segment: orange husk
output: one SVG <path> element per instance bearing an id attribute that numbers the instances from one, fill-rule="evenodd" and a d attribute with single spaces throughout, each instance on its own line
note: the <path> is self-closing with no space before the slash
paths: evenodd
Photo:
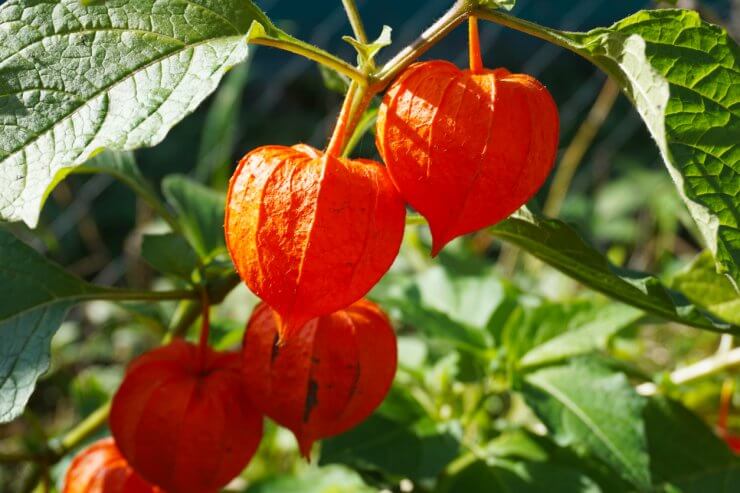
<path id="1" fill-rule="evenodd" d="M 491 70 L 482 67 L 476 22 L 473 17 L 470 24 L 470 70 L 461 70 L 447 61 L 429 61 L 412 65 L 393 83 L 385 96 L 378 115 L 376 143 L 394 183 L 405 200 L 429 221 L 433 240 L 432 255 L 436 255 L 452 239 L 494 224 L 507 217 L 531 199 L 544 183 L 554 163 L 558 147 L 559 119 L 556 105 L 546 88 L 531 76 L 511 73 L 503 68 Z"/>
<path id="2" fill-rule="evenodd" d="M 344 432 L 365 420 L 384 399 L 391 385 L 397 367 L 397 351 L 395 334 L 385 314 L 374 304 L 366 300 L 361 300 L 344 310 L 312 320 L 279 345 L 276 316 L 269 306 L 262 304 L 257 307 L 248 324 L 243 347 L 243 376 L 255 403 L 265 415 L 292 431 L 296 437 L 303 457 L 309 458 L 312 445 L 315 441 Z"/>
<path id="3" fill-rule="evenodd" d="M 312 319 L 346 307 L 363 297 L 380 279 L 391 266 L 399 250 L 405 225 L 405 207 L 382 164 L 367 160 L 352 160 L 323 153 L 304 144 L 292 147 L 268 146 L 259 148 L 244 156 L 231 180 L 227 201 L 225 228 L 227 245 L 236 269 L 249 288 L 276 311 L 280 319 L 279 328 L 281 341 Z"/>
<path id="4" fill-rule="evenodd" d="M 128 462 L 145 479 L 171 493 L 209 493 L 218 491 L 242 471 L 254 455 L 262 435 L 262 417 L 251 402 L 242 383 L 240 357 L 235 353 L 223 353 L 178 340 L 170 344 L 145 354 L 132 362 L 120 387 L 113 399 L 109 424 L 117 445 Z"/>

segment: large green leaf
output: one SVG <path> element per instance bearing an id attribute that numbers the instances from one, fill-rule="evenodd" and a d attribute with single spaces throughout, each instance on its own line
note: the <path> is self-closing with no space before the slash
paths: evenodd
<path id="1" fill-rule="evenodd" d="M 282 32 L 249 0 L 173 0 L 165 2 L 154 0 L 110 0 L 103 2 L 82 2 L 78 0 L 11 0 L 0 6 L 0 186 L 0 219 L 36 224 L 40 209 L 51 188 L 73 167 L 81 164 L 102 148 L 126 150 L 157 144 L 177 122 L 190 113 L 213 91 L 226 71 L 247 57 L 247 41 L 254 39 L 291 44 L 314 58 L 319 50 Z"/>
<path id="2" fill-rule="evenodd" d="M 427 420 L 423 420 L 414 425 L 404 422 L 395 421 L 376 413 L 359 426 L 348 432 L 324 441 L 321 450 L 320 464 L 335 463 L 346 464 L 353 468 L 378 470 L 387 475 L 415 480 L 436 477 L 443 468 L 456 457 L 459 451 L 459 444 L 456 438 L 448 432 L 439 430 L 437 426 Z"/>
<path id="3" fill-rule="evenodd" d="M 481 460 L 477 460 L 454 471 L 443 479 L 435 493 L 468 493 L 482 491 L 489 493 L 550 493 L 554 492 L 585 493 L 599 493 L 601 490 L 594 482 L 581 472 L 553 464 L 536 462 L 496 460 L 489 464 Z"/>
<path id="4" fill-rule="evenodd" d="M 48 261 L 5 229 L 0 228 L 0 314 L 0 422 L 10 421 L 20 414 L 34 389 L 36 380 L 49 368 L 49 341 L 60 325 L 69 306 L 76 301 L 106 292 L 104 288 L 97 288 L 67 273 L 56 265 Z"/>
<path id="5" fill-rule="evenodd" d="M 710 252 L 704 251 L 686 269 L 675 276 L 672 280 L 672 287 L 679 290 L 695 303 L 721 318 L 736 325 L 740 324 L 740 296 L 728 279 L 717 272 L 714 260 Z"/>
<path id="6" fill-rule="evenodd" d="M 583 455 L 597 458 L 612 467 L 615 472 L 642 490 L 650 489 L 651 480 L 647 444 L 642 414 L 646 401 L 637 394 L 624 376 L 592 360 L 574 360 L 568 364 L 540 369 L 525 376 L 523 390 L 526 401 L 535 411 L 559 444 L 571 447 Z"/>
<path id="7" fill-rule="evenodd" d="M 740 328 L 713 318 L 688 301 L 683 295 L 667 288 L 655 277 L 647 274 L 624 270 L 613 265 L 599 252 L 583 240 L 574 228 L 559 220 L 545 218 L 525 209 L 520 210 L 508 219 L 491 228 L 492 234 L 523 249 L 529 253 L 586 285 L 613 298 L 643 310 L 649 314 L 695 327 L 720 332 L 739 333 Z"/>
<path id="8" fill-rule="evenodd" d="M 740 486 L 740 463 L 724 442 L 713 433 L 703 421 L 679 403 L 662 397 L 657 397 L 649 401 L 644 413 L 651 469 L 655 484 L 670 485 L 682 492 L 715 492 L 719 493 L 737 491 Z"/>
<path id="9" fill-rule="evenodd" d="M 689 10 L 667 10 L 640 11 L 608 28 L 599 28 L 586 33 L 571 33 L 558 31 L 517 19 L 498 11 L 483 12 L 483 16 L 543 38 L 567 48 L 589 59 L 618 81 L 641 115 L 658 146 L 663 159 L 682 197 L 722 270 L 727 273 L 737 286 L 740 282 L 740 145 L 740 86 L 737 82 L 740 72 L 738 46 L 723 28 L 704 22 L 697 13 Z"/>

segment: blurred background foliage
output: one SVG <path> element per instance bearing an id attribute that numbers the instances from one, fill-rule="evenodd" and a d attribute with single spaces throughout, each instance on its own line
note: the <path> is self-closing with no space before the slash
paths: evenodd
<path id="1" fill-rule="evenodd" d="M 409 226 L 402 252 L 392 271 L 371 294 L 391 313 L 399 333 L 400 367 L 391 395 L 373 417 L 354 431 L 323 443 L 319 463 L 307 464 L 299 460 L 292 436 L 270 424 L 258 456 L 229 490 L 268 493 L 351 491 L 472 491 L 487 475 L 516 491 L 589 491 L 589 481 L 603 479 L 604 470 L 595 466 L 588 476 L 578 475 L 569 451 L 539 437 L 542 426 L 513 389 L 506 367 L 526 355 L 535 367 L 544 355 L 529 351 L 536 342 L 598 320 L 614 321 L 589 349 L 637 380 L 649 380 L 715 352 L 719 335 L 655 320 L 638 324 L 631 310 L 593 293 L 549 267 L 482 232 L 454 242 L 434 262 L 428 255 L 430 240 L 425 226 Z M 556 188 L 547 185 L 532 204 L 573 224 L 616 265 L 652 273 L 669 283 L 702 251 L 694 227 L 640 118 L 622 95 L 611 94 L 604 75 L 587 62 L 566 51 L 496 25 L 481 25 L 485 64 L 534 75 L 549 88 L 561 109 L 561 161 L 567 157 L 575 172 Z M 235 163 L 245 152 L 260 145 L 304 142 L 323 148 L 342 100 L 311 61 L 257 46 L 248 61 L 233 70 L 209 102 L 175 128 L 161 145 L 135 153 L 139 167 L 157 190 L 169 175 L 182 174 L 222 193 Z M 52 435 L 69 428 L 109 399 L 120 381 L 128 360 L 157 344 L 175 309 L 174 303 L 116 305 L 96 301 L 74 309 L 53 341 L 52 367 L 39 386 L 22 418 L 0 428 L 1 447 L 37 449 Z M 53 192 L 35 232 L 16 226 L 15 233 L 74 273 L 98 284 L 143 287 L 177 285 L 177 279 L 161 277 L 142 256 L 142 237 L 167 230 L 150 208 L 110 175 L 73 174 Z M 354 57 L 351 47 L 339 39 L 350 30 L 339 1 L 262 0 L 257 3 L 284 29 L 350 60 Z M 568 0 L 518 0 L 514 14 L 543 24 L 571 31 L 607 25 L 653 3 L 644 1 Z M 449 5 L 450 0 L 359 0 L 370 36 L 387 24 L 393 28 L 393 48 L 408 44 Z M 224 349 L 238 347 L 245 323 L 257 299 L 240 286 L 218 308 L 213 321 L 215 345 Z M 721 386 L 731 374 L 722 374 L 669 390 L 708 424 L 716 424 Z M 692 3 L 706 18 L 731 27 L 740 24 L 740 2 L 716 0 Z M 425 56 L 466 64 L 466 31 L 461 27 Z M 29 466 L 0 466 L 0 491 L 21 491 Z M 377 158 L 373 135 L 369 132 L 354 149 L 357 156 Z M 553 489 L 524 489 L 524 478 L 548 477 Z M 740 409 L 730 417 L 730 427 L 740 431 Z M 63 461 L 51 471 L 56 482 L 68 463 Z M 612 478 L 613 491 L 621 491 L 619 480 Z M 734 393 L 734 403 L 740 408 L 740 393 Z"/>

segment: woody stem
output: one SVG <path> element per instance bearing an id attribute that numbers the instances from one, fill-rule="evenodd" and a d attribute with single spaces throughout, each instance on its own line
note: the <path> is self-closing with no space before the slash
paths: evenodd
<path id="1" fill-rule="evenodd" d="M 421 34 L 415 42 L 402 50 L 390 60 L 374 75 L 372 83 L 373 91 L 380 92 L 402 71 L 464 21 L 469 14 L 476 8 L 476 3 L 469 0 L 458 0 L 441 18 Z"/>
<path id="2" fill-rule="evenodd" d="M 469 35 L 469 64 L 471 72 L 478 74 L 483 71 L 483 66 L 478 25 L 477 17 L 471 15 L 468 19 Z"/>

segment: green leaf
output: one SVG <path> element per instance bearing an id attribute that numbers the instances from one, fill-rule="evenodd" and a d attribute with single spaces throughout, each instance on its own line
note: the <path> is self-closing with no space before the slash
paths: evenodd
<path id="1" fill-rule="evenodd" d="M 246 0 L 177 0 L 165 3 L 149 0 L 95 2 L 87 5 L 75 0 L 50 1 L 11 0 L 0 6 L 0 182 L 5 190 L 0 199 L 0 218 L 11 221 L 22 220 L 34 226 L 50 186 L 73 167 L 81 164 L 102 148 L 125 150 L 154 145 L 163 139 L 171 127 L 196 108 L 215 88 L 226 70 L 246 58 L 250 27 L 254 21 L 268 25 L 268 20 L 254 4 Z"/>
<path id="2" fill-rule="evenodd" d="M 397 422 L 376 414 L 357 427 L 341 435 L 326 440 L 322 443 L 320 464 L 339 463 L 358 469 L 376 469 L 387 475 L 416 480 L 436 477 L 444 467 L 458 455 L 459 447 L 458 441 L 451 433 L 441 430 L 435 425 L 427 421 L 423 421 L 412 426 L 404 422 Z"/>
<path id="3" fill-rule="evenodd" d="M 67 311 L 72 303 L 68 301 L 59 301 L 43 304 L 36 308 L 31 308 L 16 315 L 0 320 L 0 423 L 10 422 L 22 413 L 35 388 L 36 382 L 49 368 L 51 338 L 63 322 Z"/>
<path id="4" fill-rule="evenodd" d="M 142 257 L 154 268 L 166 274 L 171 274 L 189 281 L 193 272 L 196 268 L 198 264 L 198 259 L 196 253 L 185 239 L 181 235 L 170 233 L 161 235 L 144 235 L 142 242 Z"/>
<path id="5" fill-rule="evenodd" d="M 245 62 L 237 67 L 228 74 L 215 96 L 206 118 L 200 144 L 197 162 L 194 172 L 194 176 L 199 182 L 207 183 L 215 172 L 222 172 L 217 175 L 227 174 L 231 163 L 239 125 L 239 113 L 241 109 L 243 90 L 248 80 L 249 72 L 249 64 Z"/>
<path id="6" fill-rule="evenodd" d="M 649 401 L 644 413 L 652 475 L 656 484 L 669 484 L 684 492 L 695 491 L 729 492 L 736 491 L 740 483 L 740 463 L 724 442 L 699 418 L 679 403 L 666 398 L 658 397 Z M 723 474 L 728 481 L 725 486 L 721 488 Z"/>
<path id="7" fill-rule="evenodd" d="M 674 488 L 667 491 L 686 493 L 704 493 L 708 492 L 717 493 L 734 493 L 740 490 L 740 463 L 736 462 L 720 467 L 705 470 L 693 476 L 689 476 L 672 484 Z"/>
<path id="8" fill-rule="evenodd" d="M 492 234 L 517 246 L 583 284 L 612 298 L 645 311 L 646 313 L 694 327 L 720 332 L 739 333 L 740 328 L 714 319 L 691 303 L 682 295 L 665 287 L 657 278 L 647 274 L 624 270 L 613 265 L 600 253 L 584 241 L 574 228 L 559 220 L 545 218 L 523 208 L 508 219 L 491 228 Z"/>
<path id="9" fill-rule="evenodd" d="M 477 460 L 464 466 L 446 476 L 435 491 L 437 493 L 466 493 L 482 491 L 484 484 L 486 493 L 550 493 L 554 492 L 583 493 L 600 493 L 600 489 L 594 482 L 581 472 L 557 465 L 537 462 L 518 461 L 517 462 L 498 459 L 489 464 L 481 460 Z"/>
<path id="10" fill-rule="evenodd" d="M 536 36 L 571 50 L 597 65 L 617 81 L 635 106 L 655 140 L 670 174 L 710 250 L 714 255 L 723 273 L 727 273 L 737 288 L 740 280 L 740 145 L 740 86 L 736 82 L 740 71 L 738 46 L 725 30 L 702 20 L 696 11 L 672 9 L 641 11 L 607 28 L 598 28 L 586 33 L 562 32 L 519 19 L 495 10 L 480 9 L 477 15 Z"/>
<path id="11" fill-rule="evenodd" d="M 245 493 L 338 493 L 342 492 L 361 493 L 370 493 L 378 491 L 366 485 L 357 473 L 349 469 L 337 466 L 329 466 L 318 469 L 312 468 L 298 475 L 280 476 L 256 483 L 247 489 Z"/>
<path id="12" fill-rule="evenodd" d="M 0 316 L 0 423 L 12 420 L 21 413 L 34 389 L 36 380 L 48 369 L 50 356 L 49 349 L 51 338 L 61 324 L 67 310 L 74 302 L 107 291 L 91 285 L 67 273 L 56 265 L 48 261 L 5 229 L 0 228 Z"/>
<path id="13" fill-rule="evenodd" d="M 418 300 L 399 298 L 383 300 L 383 306 L 395 309 L 399 311 L 399 318 L 402 323 L 416 328 L 433 340 L 444 342 L 475 354 L 484 351 L 490 344 L 487 340 L 486 333 L 456 321 L 443 312 L 429 307 L 419 305 Z"/>
<path id="14" fill-rule="evenodd" d="M 390 26 L 384 25 L 382 29 L 381 33 L 377 39 L 369 43 L 363 43 L 356 39 L 350 36 L 344 36 L 342 39 L 353 47 L 358 52 L 358 64 L 362 67 L 372 66 L 374 63 L 374 59 L 378 52 L 392 43 L 391 35 L 392 29 Z"/>
<path id="15" fill-rule="evenodd" d="M 523 367 L 535 366 L 557 362 L 574 356 L 586 354 L 599 349 L 605 349 L 609 340 L 620 331 L 636 322 L 643 316 L 643 312 L 629 306 L 620 304 L 610 304 L 592 311 L 584 317 L 578 317 L 575 324 L 571 322 L 570 327 L 564 332 L 538 345 L 523 355 L 519 363 Z"/>
<path id="16" fill-rule="evenodd" d="M 523 390 L 524 397 L 560 445 L 572 447 L 582 455 L 595 457 L 607 464 L 618 474 L 642 490 L 648 490 L 651 482 L 646 438 L 642 415 L 646 400 L 637 394 L 623 375 L 614 372 L 595 361 L 579 359 L 561 366 L 543 368 L 525 376 Z"/>
<path id="17" fill-rule="evenodd" d="M 202 257 L 207 257 L 225 248 L 224 231 L 223 232 L 225 199 L 223 195 L 200 184 L 182 175 L 170 175 L 163 180 L 162 187 L 166 199 L 177 213 L 187 239 L 198 254 Z"/>
<path id="18" fill-rule="evenodd" d="M 620 82 L 645 122 L 660 150 L 666 165 L 710 249 L 723 269 L 729 273 L 737 285 L 740 281 L 740 129 L 740 87 L 737 82 L 740 71 L 738 46 L 723 28 L 704 22 L 696 12 L 687 10 L 654 10 L 639 12 L 606 29 L 596 29 L 586 34 L 567 34 L 581 53 L 594 61 Z"/>
<path id="19" fill-rule="evenodd" d="M 518 463 L 522 461 L 526 463 L 530 462 L 543 463 L 567 470 L 574 470 L 591 479 L 605 493 L 620 493 L 634 490 L 631 486 L 613 473 L 598 460 L 589 460 L 579 456 L 569 449 L 561 447 L 554 443 L 549 436 L 536 434 L 521 427 L 507 430 L 487 444 L 477 454 L 477 458 L 484 458 L 494 465 L 501 459 Z"/>
<path id="20" fill-rule="evenodd" d="M 704 251 L 683 271 L 676 275 L 672 280 L 672 287 L 681 291 L 692 301 L 717 316 L 736 325 L 740 325 L 740 296 L 730 281 L 724 276 L 717 273 L 715 262 L 710 252 Z"/>
<path id="21" fill-rule="evenodd" d="M 500 343 L 505 347 L 505 353 L 509 362 L 516 367 L 521 357 L 534 348 L 568 331 L 570 327 L 576 327 L 583 315 L 594 309 L 589 301 L 579 301 L 567 303 L 552 303 L 540 300 L 537 304 L 521 304 L 516 307 L 501 329 Z"/>

